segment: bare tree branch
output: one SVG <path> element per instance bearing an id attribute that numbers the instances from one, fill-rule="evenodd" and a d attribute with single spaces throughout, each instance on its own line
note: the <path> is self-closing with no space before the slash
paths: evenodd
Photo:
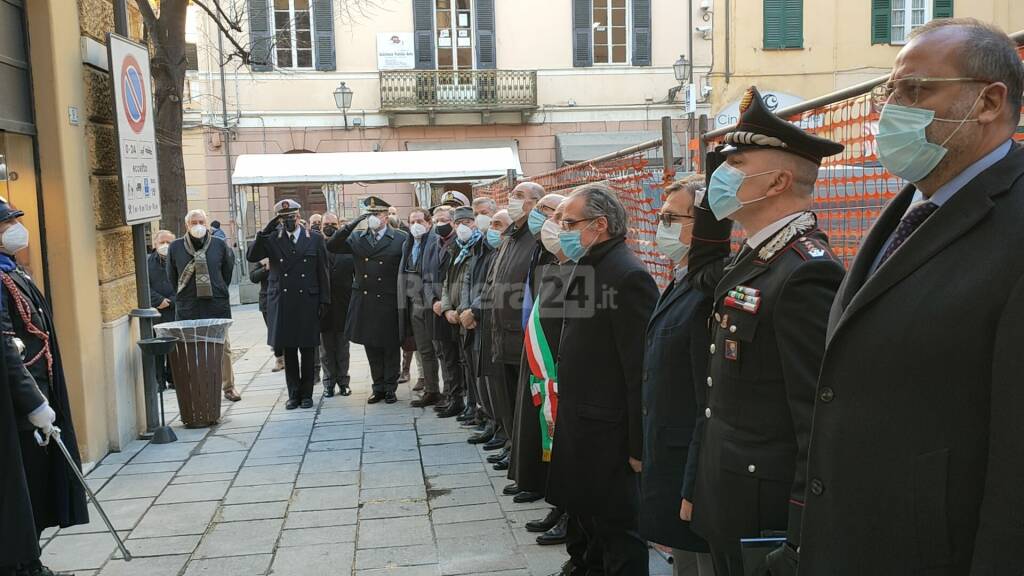
<path id="1" fill-rule="evenodd" d="M 205 3 L 205 1 L 197 0 L 191 0 L 193 4 L 197 5 L 209 15 L 219 29 L 232 45 L 235 49 L 235 53 L 231 54 L 228 59 L 236 54 L 241 58 L 243 62 L 248 64 L 250 54 L 239 42 L 232 33 L 234 31 L 241 31 L 241 27 L 236 24 L 239 28 L 225 26 L 218 15 L 221 11 L 219 2 L 213 0 L 217 7 L 217 12 L 210 9 Z"/>

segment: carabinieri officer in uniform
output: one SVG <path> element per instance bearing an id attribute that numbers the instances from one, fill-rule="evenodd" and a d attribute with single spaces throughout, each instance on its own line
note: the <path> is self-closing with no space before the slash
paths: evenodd
<path id="1" fill-rule="evenodd" d="M 755 87 L 750 88 L 742 101 L 740 120 L 734 131 L 724 135 L 725 145 L 708 155 L 708 171 L 713 169 L 702 209 L 696 209 L 689 282 L 714 298 L 709 350 L 708 401 L 694 496 L 692 528 L 709 542 L 717 576 L 744 576 L 741 540 L 776 532 L 787 535 L 787 543 L 768 554 L 773 576 L 795 574 L 809 441 L 817 378 L 823 355 L 828 314 L 844 272 L 810 209 L 821 159 L 842 152 L 841 144 L 810 135 L 768 111 Z M 729 262 L 722 259 L 722 245 L 729 241 L 733 218 L 748 236 L 738 255 Z"/>
<path id="2" fill-rule="evenodd" d="M 370 196 L 363 202 L 367 212 L 340 228 L 327 242 L 327 249 L 336 253 L 349 253 L 353 255 L 354 273 L 351 302 L 347 319 L 346 334 L 350 341 L 363 345 L 370 365 L 373 391 L 367 402 L 373 404 L 382 400 L 390 404 L 397 401 L 396 393 L 401 361 L 399 332 L 398 293 L 398 275 L 407 234 L 388 225 L 387 212 L 390 205 L 381 198 Z M 356 226 L 363 221 L 368 222 L 365 230 L 355 234 Z"/>
<path id="3" fill-rule="evenodd" d="M 319 341 L 319 331 L 313 327 L 319 326 L 320 310 L 331 302 L 327 254 L 323 238 L 318 231 L 310 231 L 298 225 L 300 205 L 293 200 L 281 200 L 273 207 L 277 215 L 256 237 L 246 256 L 249 262 L 258 262 L 264 258 L 269 258 L 267 314 L 269 346 L 283 348 L 286 378 L 289 396 L 285 409 L 291 410 L 300 406 L 304 409 L 313 408 L 312 398 Z"/>

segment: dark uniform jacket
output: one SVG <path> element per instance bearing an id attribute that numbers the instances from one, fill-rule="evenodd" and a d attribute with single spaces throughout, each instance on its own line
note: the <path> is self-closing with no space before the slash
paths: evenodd
<path id="1" fill-rule="evenodd" d="M 617 520 L 635 526 L 639 500 L 639 478 L 628 463 L 628 458 L 642 459 L 641 378 L 644 331 L 658 298 L 657 286 L 650 274 L 621 237 L 594 246 L 582 259 L 567 284 L 565 314 L 557 357 L 559 402 L 548 485 L 547 500 L 571 513 Z"/>
<path id="2" fill-rule="evenodd" d="M 0 336 L 0 372 L 4 377 L 0 379 L 0 460 L 3 464 L 0 468 L 0 557 L 0 566 L 8 567 L 36 560 L 40 555 L 39 542 L 33 517 L 33 511 L 21 456 L 20 435 L 17 422 L 42 403 L 43 398 L 21 362 L 17 351 L 9 336 Z"/>
<path id="3" fill-rule="evenodd" d="M 711 299 L 691 286 L 685 277 L 669 284 L 663 293 L 647 326 L 643 373 L 643 401 L 644 447 L 641 487 L 642 498 L 639 531 L 645 539 L 674 548 L 699 552 L 707 552 L 707 544 L 691 531 L 689 524 L 678 517 L 682 498 L 692 501 L 702 434 L 707 394 L 707 373 L 709 340 L 707 322 L 711 309 Z"/>
<path id="4" fill-rule="evenodd" d="M 431 227 L 420 239 L 421 247 L 420 255 L 415 265 L 412 262 L 412 252 L 416 239 L 409 234 L 404 246 L 399 270 L 398 301 L 400 316 L 404 319 L 408 319 L 412 313 L 412 307 L 425 308 L 432 318 L 433 312 L 429 310 L 432 304 L 433 286 L 432 288 L 433 277 L 438 267 L 441 254 L 440 239 Z M 404 320 L 400 325 L 400 340 L 405 341 L 409 324 Z M 425 326 L 432 330 L 434 322 L 428 321 Z"/>
<path id="5" fill-rule="evenodd" d="M 213 237 L 207 251 L 207 260 L 212 286 L 213 298 L 201 299 L 197 297 L 195 277 L 191 277 L 181 292 L 176 292 L 175 320 L 189 320 L 215 318 L 231 318 L 231 311 L 229 287 L 234 267 L 234 253 L 223 240 Z M 167 278 L 176 291 L 179 277 L 193 257 L 185 250 L 184 241 L 193 241 L 191 236 L 187 234 L 182 238 L 177 239 L 170 244 L 167 265 Z"/>
<path id="6" fill-rule="evenodd" d="M 320 324 L 320 306 L 331 303 L 327 260 L 328 256 L 323 238 L 318 232 L 311 232 L 299 227 L 298 241 L 294 241 L 282 227 L 268 233 L 262 232 L 258 233 L 246 256 L 250 262 L 257 262 L 264 258 L 269 258 L 270 267 L 267 282 L 267 308 L 268 344 L 273 347 L 315 347 L 319 345 L 319 331 L 313 328 Z"/>
<path id="7" fill-rule="evenodd" d="M 693 530 L 719 546 L 732 545 L 741 537 L 759 537 L 763 531 L 788 529 L 791 543 L 799 544 L 799 525 L 804 499 L 806 463 L 817 376 L 824 350 L 827 315 L 844 272 L 811 212 L 802 213 L 755 249 L 743 248 L 737 260 L 727 266 L 717 282 L 705 273 L 709 267 L 721 266 L 721 250 L 727 246 L 732 221 L 716 222 L 706 207 L 697 210 L 690 264 L 694 285 L 714 296 L 714 315 L 710 322 L 711 332 L 708 401 L 695 488 Z M 750 311 L 732 303 L 738 290 L 755 290 Z"/>
<path id="8" fill-rule="evenodd" d="M 519 365 L 523 348 L 522 302 L 525 283 L 531 260 L 537 241 L 524 223 L 520 229 L 514 224 L 503 233 L 504 239 L 498 250 L 485 287 L 483 297 L 490 310 L 491 355 L 494 363 Z"/>
<path id="9" fill-rule="evenodd" d="M 351 301 L 354 267 L 352 254 L 333 254 L 328 254 L 328 265 L 330 281 L 331 301 L 321 318 L 320 331 L 325 333 L 330 332 L 344 332 L 347 321 L 348 310 Z"/>
<path id="10" fill-rule="evenodd" d="M 439 237 L 437 259 L 437 267 L 430 270 L 427 274 L 426 285 L 427 295 L 432 306 L 434 302 L 441 302 L 445 283 L 448 273 L 453 261 L 456 248 L 456 237 L 453 231 L 446 240 Z M 443 315 L 438 316 L 431 311 L 427 323 L 432 325 L 432 339 L 438 341 L 455 341 L 458 334 L 458 329 L 447 321 Z"/>
<path id="11" fill-rule="evenodd" d="M 995 576 L 1021 574 L 1024 569 L 1024 360 L 1021 333 L 1024 322 L 1024 149 L 1015 144 L 1006 157 L 974 178 L 928 218 L 873 275 L 868 276 L 871 265 L 909 206 L 914 189 L 905 189 L 887 207 L 869 233 L 832 308 L 818 390 L 808 474 L 810 481 L 804 518 L 800 573 L 809 576 L 904 574 Z"/>
<path id="12" fill-rule="evenodd" d="M 60 350 L 50 306 L 31 279 L 20 268 L 4 274 L 11 280 L 26 304 L 23 308 L 25 316 L 15 307 L 15 297 L 5 281 L 0 322 L 5 339 L 15 337 L 22 341 L 25 351 L 9 360 L 8 375 L 12 389 L 20 391 L 15 403 L 21 416 L 18 421 L 23 435 L 31 434 L 33 427 L 26 417 L 39 403 L 38 392 L 44 394 L 56 415 L 55 426 L 61 429 L 61 436 L 72 458 L 80 468 L 81 464 L 76 433 L 72 419 L 68 390 L 60 356 Z M 36 525 L 40 529 L 56 526 L 65 527 L 88 523 L 85 492 L 69 468 L 66 459 L 58 449 L 46 449 L 44 458 L 24 458 L 46 468 L 43 472 L 29 475 L 48 479 L 47 487 L 30 486 L 33 497 L 46 498 L 47 505 L 37 507 Z M 23 448 L 43 450 L 31 439 L 23 439 Z M 37 335 L 36 329 L 48 335 L 45 339 Z"/>
<path id="13" fill-rule="evenodd" d="M 354 222 L 339 229 L 327 242 L 327 247 L 331 252 L 352 255 L 354 271 L 351 300 L 346 321 L 346 336 L 350 341 L 367 346 L 390 348 L 399 346 L 398 275 L 406 234 L 389 226 L 380 240 L 371 245 L 367 231 L 354 232 Z"/>
<path id="14" fill-rule="evenodd" d="M 170 322 L 175 320 L 175 307 L 174 307 L 176 287 L 171 284 L 167 276 L 166 259 L 161 259 L 158 253 L 154 252 L 147 256 L 147 262 L 150 290 L 150 305 L 156 309 L 165 298 L 172 303 L 166 308 L 159 310 L 161 317 L 160 322 Z"/>
<path id="15" fill-rule="evenodd" d="M 261 265 L 257 262 L 250 267 L 249 276 L 250 282 L 260 285 L 258 300 L 258 306 L 261 313 L 266 314 L 267 306 L 267 295 L 269 270 Z"/>

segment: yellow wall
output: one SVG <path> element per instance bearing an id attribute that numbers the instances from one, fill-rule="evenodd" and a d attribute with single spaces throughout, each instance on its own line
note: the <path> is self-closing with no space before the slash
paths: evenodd
<path id="1" fill-rule="evenodd" d="M 712 110 L 716 111 L 728 103 L 740 98 L 748 86 L 757 85 L 760 89 L 781 91 L 807 98 L 813 98 L 887 73 L 901 45 L 870 45 L 870 2 L 842 0 L 804 0 L 803 48 L 788 50 L 763 50 L 763 3 L 753 0 L 714 0 L 714 38 L 715 64 L 712 76 Z M 1008 32 L 1024 29 L 1024 2 L 1017 0 L 954 0 L 955 17 L 973 17 L 996 24 Z M 725 55 L 727 41 L 729 45 L 730 76 L 727 81 Z M 731 3 L 729 22 L 725 15 L 727 2 Z"/>

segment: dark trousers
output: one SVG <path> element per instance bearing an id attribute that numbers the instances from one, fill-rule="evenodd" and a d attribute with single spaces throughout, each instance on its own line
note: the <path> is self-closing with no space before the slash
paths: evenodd
<path id="1" fill-rule="evenodd" d="M 323 369 L 323 385 L 325 389 L 348 384 L 349 378 L 350 352 L 350 344 L 343 331 L 321 333 L 321 365 Z"/>
<path id="2" fill-rule="evenodd" d="M 399 377 L 401 360 L 401 350 L 397 344 L 392 347 L 380 347 L 368 346 L 364 347 L 370 367 L 372 382 L 372 390 L 374 394 L 383 395 L 396 392 L 398 386 L 397 381 Z"/>
<path id="3" fill-rule="evenodd" d="M 473 349 L 475 338 L 475 331 L 467 331 L 463 334 L 460 334 L 459 351 L 459 360 L 462 376 L 462 384 L 466 398 L 466 404 L 475 408 L 479 402 L 476 383 L 476 373 L 473 355 Z"/>
<path id="4" fill-rule="evenodd" d="M 412 331 L 420 357 L 422 372 L 420 376 L 424 381 L 424 393 L 439 393 L 438 372 L 438 357 L 431 336 L 430 328 L 427 323 L 433 321 L 433 313 L 425 308 L 418 307 L 409 303 L 412 307 L 411 319 Z"/>
<path id="5" fill-rule="evenodd" d="M 721 540 L 708 540 L 712 559 L 714 566 L 716 576 L 744 576 L 743 558 L 739 542 L 739 538 L 733 539 L 725 538 Z"/>
<path id="6" fill-rule="evenodd" d="M 590 573 L 599 574 L 603 571 L 603 561 L 600 555 L 600 549 L 594 549 L 588 556 L 588 540 L 577 516 L 569 515 L 566 530 L 566 550 L 573 568 L 573 574 L 585 575 Z M 588 566 L 588 560 L 592 563 Z"/>
<path id="7" fill-rule="evenodd" d="M 519 366 L 515 364 L 501 364 L 495 366 L 495 372 L 499 374 L 492 380 L 491 385 L 492 399 L 496 413 L 508 438 L 514 437 L 515 408 L 519 373 Z"/>
<path id="8" fill-rule="evenodd" d="M 285 376 L 290 400 L 297 400 L 312 399 L 316 365 L 317 347 L 284 347 L 283 351 L 285 359 Z M 301 365 L 299 358 L 301 353 Z"/>
<path id="9" fill-rule="evenodd" d="M 462 385 L 463 377 L 459 364 L 460 356 L 458 343 L 454 338 L 444 340 L 435 340 L 434 345 L 441 368 L 442 377 L 444 382 L 444 388 L 443 393 L 446 398 L 452 399 L 461 397 L 464 392 Z"/>
<path id="10" fill-rule="evenodd" d="M 56 452 L 59 448 L 52 444 L 46 447 L 39 446 L 35 439 L 33 430 L 18 430 L 22 455 L 22 462 L 28 487 L 37 534 L 40 535 L 44 529 L 57 526 L 59 522 L 54 500 L 54 490 L 51 477 L 51 458 L 59 458 L 61 464 L 65 465 L 63 457 Z"/>
<path id="11" fill-rule="evenodd" d="M 629 527 L 628 522 L 593 516 L 579 515 L 578 520 L 587 541 L 587 566 L 601 564 L 604 576 L 647 576 L 649 572 L 649 561 L 646 542 L 640 537 L 634 527 Z M 600 554 L 600 562 L 596 558 L 596 554 Z"/>

